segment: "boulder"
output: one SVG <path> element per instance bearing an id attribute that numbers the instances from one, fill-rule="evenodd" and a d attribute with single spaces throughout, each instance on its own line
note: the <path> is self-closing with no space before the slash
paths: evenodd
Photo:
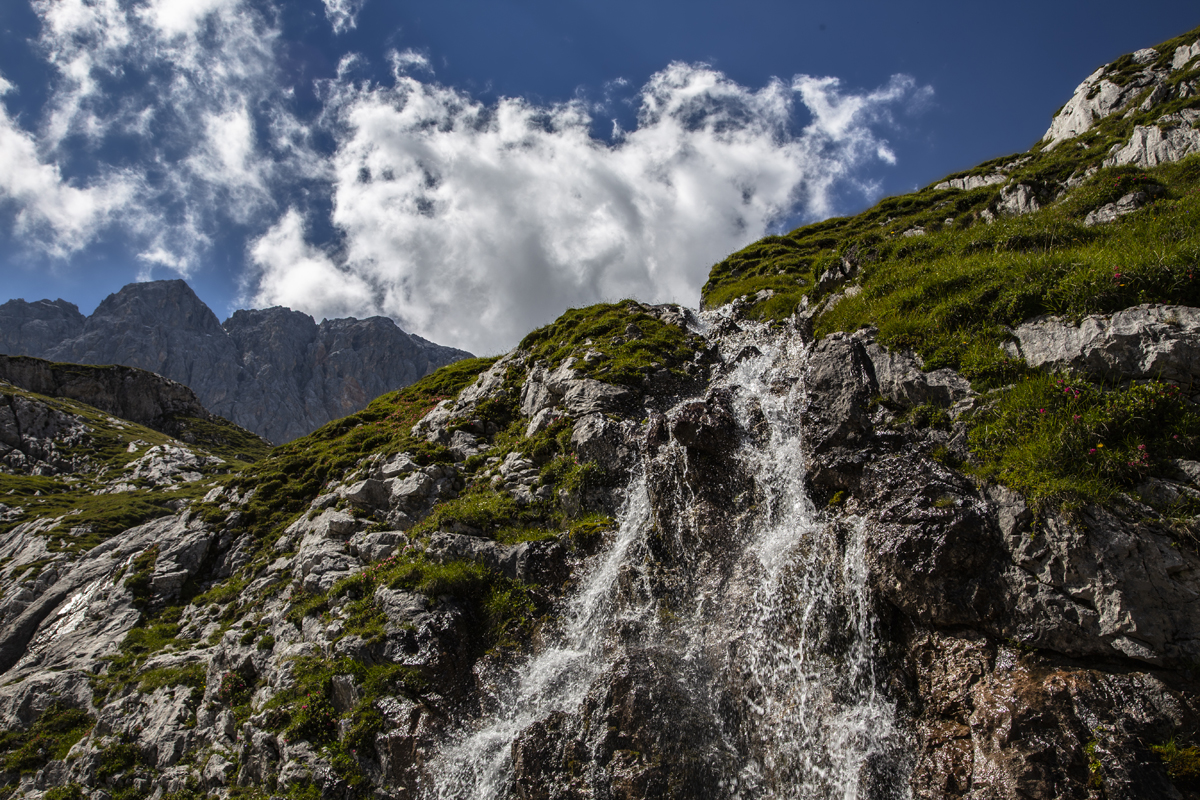
<path id="1" fill-rule="evenodd" d="M 1115 145 L 1104 162 L 1105 166 L 1134 165 L 1143 168 L 1150 168 L 1165 163 L 1175 162 L 1200 151 L 1200 131 L 1193 126 L 1200 117 L 1200 109 L 1186 109 L 1178 113 L 1165 115 L 1149 126 L 1136 126 L 1128 142 L 1124 145 Z"/>
<path id="2" fill-rule="evenodd" d="M 871 362 L 879 392 L 888 399 L 905 406 L 932 404 L 947 407 L 974 395 L 969 382 L 954 370 L 942 369 L 925 372 L 916 356 L 910 353 L 892 352 L 868 338 L 864 346 L 867 355 Z"/>
<path id="3" fill-rule="evenodd" d="M 1152 185 L 1140 190 L 1126 194 L 1117 200 L 1091 212 L 1084 219 L 1084 226 L 1090 226 L 1112 222 L 1120 217 L 1133 212 L 1144 206 L 1156 197 L 1161 196 L 1164 192 L 1163 188 Z"/>
<path id="4" fill-rule="evenodd" d="M 1184 388 L 1200 385 L 1200 309 L 1184 306 L 1144 304 L 1110 314 L 1088 316 L 1077 324 L 1058 317 L 1042 317 L 1019 326 L 1013 332 L 1015 340 L 1004 344 L 1005 351 L 1014 358 L 1024 358 L 1031 366 L 1077 370 L 1111 382 L 1118 381 L 1156 379 L 1175 382 Z"/>

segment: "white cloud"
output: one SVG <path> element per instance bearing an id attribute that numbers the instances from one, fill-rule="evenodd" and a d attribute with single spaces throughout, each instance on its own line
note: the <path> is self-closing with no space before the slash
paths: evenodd
<path id="1" fill-rule="evenodd" d="M 433 70 L 428 58 L 424 55 L 411 49 L 400 51 L 393 50 L 389 54 L 389 58 L 393 71 L 393 75 L 396 79 L 413 72 L 423 72 L 432 74 Z"/>
<path id="2" fill-rule="evenodd" d="M 739 85 L 707 66 L 675 63 L 651 78 L 641 91 L 638 125 L 611 144 L 592 138 L 590 110 L 581 101 L 541 107 L 513 97 L 486 107 L 463 93 L 397 73 L 393 87 L 338 86 L 329 102 L 342 130 L 333 163 L 333 221 L 345 236 L 337 265 L 326 255 L 293 268 L 286 259 L 273 258 L 251 293 L 255 305 L 287 304 L 317 315 L 324 312 L 325 294 L 306 296 L 287 279 L 292 269 L 326 293 L 341 280 L 348 288 L 336 300 L 341 314 L 387 313 L 424 337 L 482 352 L 497 352 L 570 306 L 629 296 L 694 304 L 712 263 L 764 233 L 772 222 L 797 209 L 815 216 L 829 212 L 833 191 L 866 164 L 891 154 L 874 128 L 887 122 L 887 109 L 915 93 L 911 79 L 899 78 L 871 93 L 845 93 L 834 79 L 798 77 L 791 86 L 776 81 L 757 91 Z M 797 97 L 813 118 L 797 132 L 793 121 Z"/>
<path id="3" fill-rule="evenodd" d="M 64 181 L 58 165 L 42 161 L 33 137 L 18 127 L 0 102 L 0 201 L 17 206 L 14 231 L 21 237 L 38 244 L 38 249 L 54 257 L 64 257 L 84 247 L 114 210 L 128 199 L 133 187 L 125 177 L 117 174 L 87 188 L 77 188 Z M 9 82 L 0 77 L 0 97 L 13 89 Z"/>
<path id="4" fill-rule="evenodd" d="M 711 264 L 793 215 L 824 216 L 844 190 L 869 191 L 862 168 L 896 159 L 883 137 L 895 108 L 921 101 L 924 91 L 902 76 L 873 91 L 849 91 L 835 79 L 804 76 L 748 89 L 706 65 L 670 64 L 639 89 L 637 124 L 605 141 L 590 134 L 629 87 L 618 80 L 604 88 L 604 101 L 541 105 L 516 97 L 483 105 L 468 94 L 436 84 L 428 56 L 408 49 L 391 52 L 389 85 L 374 84 L 366 60 L 349 53 L 317 93 L 322 107 L 301 119 L 291 89 L 283 85 L 278 8 L 257 0 L 32 0 L 43 23 L 38 44 L 54 76 L 39 117 L 12 118 L 0 107 L 0 196 L 20 242 L 54 257 L 67 257 L 110 233 L 120 234 L 147 276 L 166 271 L 189 277 L 217 244 L 245 246 L 248 264 L 244 295 L 256 305 L 284 304 L 320 316 L 390 314 L 409 329 L 435 340 L 487 353 L 503 349 L 568 307 L 629 296 L 694 304 Z M 352 29 L 365 0 L 323 0 L 335 32 Z M 120 168 L 101 154 L 120 152 Z"/>
<path id="5" fill-rule="evenodd" d="M 365 4 L 366 0 L 323 0 L 327 17 L 335 34 L 341 34 L 356 27 L 358 15 Z"/>
<path id="6" fill-rule="evenodd" d="M 250 255 L 258 271 L 258 285 L 260 293 L 273 299 L 268 305 L 281 305 L 306 311 L 318 319 L 351 316 L 369 316 L 375 313 L 371 287 L 360 277 L 342 270 L 323 252 L 305 242 L 303 219 L 295 209 L 289 209 L 278 223 L 252 245 Z"/>
<path id="7" fill-rule="evenodd" d="M 139 16 L 150 23 L 159 32 L 167 37 L 182 35 L 194 36 L 205 19 L 214 13 L 234 10 L 240 0 L 153 0 L 144 9 L 139 10 Z"/>
<path id="8" fill-rule="evenodd" d="M 323 167 L 314 155 L 306 128 L 289 113 L 290 94 L 279 85 L 275 51 L 279 31 L 246 0 L 36 0 L 32 5 L 43 21 L 39 44 L 57 75 L 36 136 L 36 148 L 46 160 L 87 162 L 88 155 L 116 141 L 134 163 L 123 208 L 105 219 L 133 237 L 133 248 L 158 255 L 144 262 L 188 276 L 220 227 L 229 221 L 248 224 L 264 213 L 277 214 L 277 193 L 290 182 L 321 173 Z M 49 229 L 56 237 L 76 237 L 48 244 L 39 237 L 38 246 L 59 251 L 74 250 L 103 227 L 98 223 L 71 233 L 60 226 Z M 111 185 L 110 169 L 102 162 L 72 180 L 89 191 Z M 139 86 L 132 92 L 124 81 L 132 77 Z"/>

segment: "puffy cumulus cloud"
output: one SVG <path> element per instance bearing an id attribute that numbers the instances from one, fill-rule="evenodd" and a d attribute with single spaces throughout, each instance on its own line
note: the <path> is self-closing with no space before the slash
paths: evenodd
<path id="1" fill-rule="evenodd" d="M 371 316 L 374 312 L 374 299 L 371 285 L 361 277 L 338 267 L 324 252 L 306 242 L 302 216 L 294 209 L 289 209 L 279 221 L 250 247 L 250 255 L 258 273 L 258 286 L 260 295 L 271 298 L 269 305 L 281 305 L 295 309 L 302 308 L 318 318 L 333 318 L 349 316 Z"/>
<path id="2" fill-rule="evenodd" d="M 290 215 L 254 246 L 261 273 L 249 295 L 256 305 L 285 304 L 321 315 L 337 280 L 349 287 L 334 297 L 341 314 L 386 313 L 423 336 L 483 353 L 506 349 L 537 324 L 548 321 L 568 307 L 627 297 L 694 304 L 711 263 L 764 233 L 772 222 L 797 210 L 815 216 L 827 213 L 834 190 L 870 161 L 893 158 L 876 129 L 888 122 L 887 110 L 919 93 L 911 80 L 901 77 L 870 93 L 847 92 L 834 79 L 799 76 L 789 85 L 777 80 L 758 90 L 739 85 L 709 66 L 675 63 L 651 78 L 641 90 L 637 127 L 606 143 L 591 136 L 592 114 L 582 101 L 543 107 L 515 97 L 487 106 L 456 90 L 415 79 L 398 69 L 391 87 L 339 84 L 329 99 L 339 138 L 333 161 L 333 222 L 344 236 L 337 262 L 299 247 L 299 223 Z M 283 252 L 284 233 L 299 262 L 257 254 Z M 797 102 L 805 107 L 811 120 L 798 125 Z M 315 287 L 310 296 L 297 288 L 303 284 Z"/>
<path id="3" fill-rule="evenodd" d="M 357 27 L 357 16 L 367 0 L 323 0 L 326 15 L 335 34 L 340 34 Z"/>
<path id="4" fill-rule="evenodd" d="M 84 247 L 117 207 L 127 202 L 135 187 L 126 176 L 116 174 L 97 185 L 80 189 L 65 182 L 57 165 L 42 161 L 34 137 L 18 127 L 0 102 L 0 200 L 16 207 L 14 226 L 19 236 L 37 244 L 38 249 L 54 257 L 64 257 Z M 0 97 L 12 90 L 11 84 L 0 77 Z"/>
<path id="5" fill-rule="evenodd" d="M 291 95 L 280 85 L 276 55 L 279 30 L 247 0 L 36 0 L 31 4 L 43 22 L 38 43 L 56 75 L 37 130 L 22 133 L 35 147 L 47 169 L 67 175 L 83 197 L 105 197 L 118 182 L 127 190 L 121 208 L 107 215 L 92 213 L 90 226 L 42 228 L 33 244 L 59 252 L 74 249 L 108 225 L 120 226 L 140 255 L 145 271 L 161 267 L 187 276 L 226 222 L 246 224 L 278 215 L 276 195 L 299 182 L 322 174 L 325 165 L 311 147 L 309 129 L 289 112 Z M 99 159 L 100 152 L 121 152 L 121 170 Z M 29 216 L 37 204 L 10 194 Z"/>

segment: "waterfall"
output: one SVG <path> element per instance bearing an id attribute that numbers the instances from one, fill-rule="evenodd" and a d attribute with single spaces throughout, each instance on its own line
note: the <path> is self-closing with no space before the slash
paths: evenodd
<path id="1" fill-rule="evenodd" d="M 705 721 L 704 744 L 720 774 L 702 796 L 736 798 L 906 798 L 906 755 L 893 705 L 880 688 L 873 617 L 866 585 L 862 525 L 852 518 L 836 526 L 825 520 L 806 493 L 800 430 L 806 348 L 796 337 L 778 337 L 759 327 L 716 338 L 724 365 L 711 388 L 729 391 L 741 443 L 731 457 L 741 473 L 751 476 L 755 498 L 732 546 L 680 580 L 687 588 L 669 601 L 654 589 L 647 543 L 656 510 L 646 471 L 663 467 L 644 458 L 628 488 L 617 531 L 604 551 L 593 557 L 567 604 L 559 635 L 517 669 L 511 684 L 501 687 L 495 710 L 434 753 L 428 772 L 429 797 L 498 800 L 513 796 L 513 744 L 524 730 L 553 714 L 578 715 L 588 696 L 622 655 L 639 648 L 668 653 L 678 668 L 672 676 L 687 693 L 688 719 Z M 686 486 L 672 487 L 672 502 L 688 517 L 693 505 Z M 578 780 L 596 783 L 602 768 L 589 763 Z M 689 458 L 681 446 L 671 442 L 670 464 Z M 686 520 L 681 524 L 702 527 L 703 521 Z"/>

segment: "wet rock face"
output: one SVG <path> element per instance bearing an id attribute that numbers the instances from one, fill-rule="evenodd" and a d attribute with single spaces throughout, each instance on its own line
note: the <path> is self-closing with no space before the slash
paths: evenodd
<path id="1" fill-rule="evenodd" d="M 986 502 L 978 496 L 969 481 L 936 461 L 905 453 L 871 463 L 864 472 L 859 491 L 867 512 L 869 562 L 879 593 L 907 616 L 928 626 L 978 625 L 1000 612 L 998 602 L 1003 586 L 995 577 L 1003 553 Z"/>
<path id="2" fill-rule="evenodd" d="M 556 713 L 523 731 L 513 745 L 513 791 L 522 800 L 605 796 L 627 800 L 646 798 L 695 798 L 720 796 L 719 782 L 729 767 L 732 755 L 713 745 L 711 731 L 717 723 L 709 710 L 697 705 L 695 694 L 684 682 L 685 671 L 674 655 L 664 651 L 638 650 L 619 660 L 597 683 L 577 714 Z"/>
<path id="3" fill-rule="evenodd" d="M 803 384 L 808 403 L 802 418 L 802 430 L 806 444 L 807 478 L 816 496 L 824 500 L 836 492 L 853 487 L 869 458 L 874 432 L 869 408 L 871 400 L 879 391 L 873 363 L 860 339 L 843 334 L 832 334 L 814 345 Z"/>
<path id="4" fill-rule="evenodd" d="M 1165 741 L 1196 718 L 1195 695 L 1154 675 L 1095 669 L 1038 658 L 975 634 L 924 634 L 910 652 L 925 705 L 917 728 L 920 744 L 912 781 L 915 796 L 922 798 L 990 797 L 1093 798 L 1102 787 L 1105 798 L 1180 798 L 1148 744 Z"/>
<path id="5" fill-rule="evenodd" d="M 673 415 L 670 421 L 670 432 L 672 437 L 687 449 L 690 456 L 697 458 L 718 458 L 729 453 L 737 441 L 738 432 L 731 407 L 731 393 L 727 390 L 718 390 L 710 395 L 705 401 L 686 404 Z"/>
<path id="6" fill-rule="evenodd" d="M 1200 595 L 1200 555 L 1171 543 L 1170 535 L 1136 508 L 1045 514 L 1037 523 L 1020 496 L 1000 486 L 978 486 L 958 471 L 926 455 L 941 440 L 956 433 L 888 429 L 889 421 L 878 416 L 870 460 L 850 483 L 843 503 L 829 515 L 833 524 L 864 525 L 870 583 L 884 610 L 896 699 L 909 709 L 916 741 L 912 788 L 919 798 L 1088 798 L 1179 797 L 1158 756 L 1148 748 L 1194 729 L 1199 688 L 1189 666 L 1200 655 L 1196 600 Z M 846 473 L 837 442 L 866 431 L 868 381 L 849 342 L 813 348 L 811 369 L 840 402 L 821 405 L 805 448 L 814 475 Z M 1129 342 L 1114 363 L 1136 362 L 1188 335 L 1186 321 L 1160 340 L 1151 324 L 1140 332 L 1146 348 Z M 905 371 L 893 363 L 897 357 L 868 342 L 866 347 L 888 397 L 902 399 Z M 949 406 L 955 395 L 947 392 L 938 399 Z"/>
<path id="7" fill-rule="evenodd" d="M 654 415 L 647 428 L 645 450 L 650 461 L 645 474 L 653 506 L 653 530 L 648 539 L 649 548 L 664 564 L 676 568 L 661 576 L 668 586 L 688 573 L 695 578 L 698 565 L 705 561 L 707 568 L 720 570 L 731 545 L 740 539 L 741 514 L 750 502 L 753 484 L 744 466 L 734 458 L 737 442 L 745 432 L 738 429 L 731 407 L 732 393 L 724 389 L 711 392 L 705 400 L 685 404 L 666 415 Z M 666 589 L 662 591 L 681 591 L 681 587 Z"/>
<path id="8" fill-rule="evenodd" d="M 279 445 L 305 434 L 328 422 L 359 410 L 379 395 L 416 381 L 436 368 L 471 355 L 406 333 L 386 318 L 323 320 L 319 325 L 307 315 L 284 308 L 239 311 L 223 324 L 182 280 L 130 284 L 104 300 L 87 319 L 71 304 L 13 300 L 0 307 L 0 352 L 82 364 L 120 364 L 154 372 L 191 388 L 206 408 Z"/>

